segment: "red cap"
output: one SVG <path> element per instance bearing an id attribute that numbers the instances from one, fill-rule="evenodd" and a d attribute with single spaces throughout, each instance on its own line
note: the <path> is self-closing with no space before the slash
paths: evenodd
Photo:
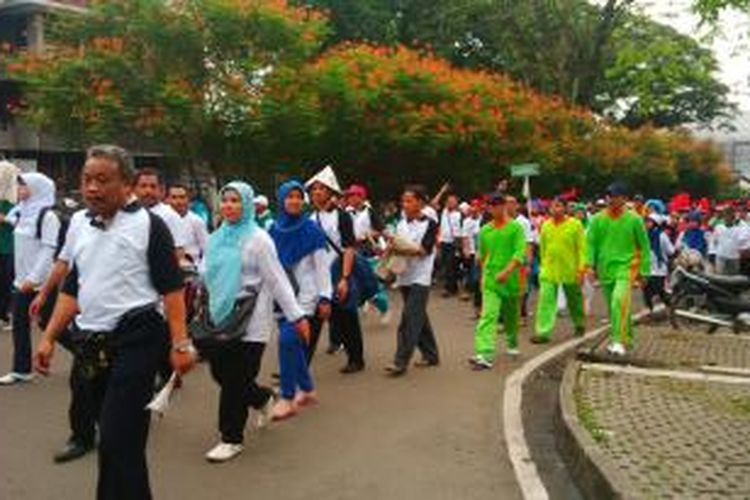
<path id="1" fill-rule="evenodd" d="M 363 185 L 353 184 L 347 189 L 345 194 L 348 196 L 352 195 L 353 196 L 359 196 L 363 198 L 367 198 L 367 190 Z"/>

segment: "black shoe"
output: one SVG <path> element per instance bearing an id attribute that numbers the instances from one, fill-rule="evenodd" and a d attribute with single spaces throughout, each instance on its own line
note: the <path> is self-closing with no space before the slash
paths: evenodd
<path id="1" fill-rule="evenodd" d="M 341 369 L 339 373 L 346 374 L 351 374 L 363 371 L 365 367 L 364 363 L 349 363 Z"/>
<path id="2" fill-rule="evenodd" d="M 420 368 L 425 368 L 436 367 L 440 364 L 438 360 L 431 360 L 421 359 L 423 360 L 416 361 L 414 364 L 415 367 Z"/>
<path id="3" fill-rule="evenodd" d="M 406 366 L 401 366 L 394 364 L 386 367 L 385 370 L 389 376 L 394 378 L 402 376 L 406 374 L 407 370 Z"/>
<path id="4" fill-rule="evenodd" d="M 80 458 L 84 456 L 94 449 L 94 445 L 86 445 L 78 443 L 74 441 L 69 441 L 61 451 L 54 455 L 54 462 L 60 464 L 72 461 Z"/>
<path id="5" fill-rule="evenodd" d="M 545 337 L 538 335 L 534 336 L 530 339 L 530 340 L 532 344 L 545 344 L 549 342 L 549 339 Z"/>

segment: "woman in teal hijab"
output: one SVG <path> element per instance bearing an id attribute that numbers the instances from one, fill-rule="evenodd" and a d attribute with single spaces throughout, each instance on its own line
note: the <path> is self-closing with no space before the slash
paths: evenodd
<path id="1" fill-rule="evenodd" d="M 249 407 L 254 408 L 252 427 L 263 427 L 271 418 L 274 401 L 272 390 L 258 385 L 256 379 L 274 318 L 273 305 L 275 301 L 288 321 L 294 324 L 299 336 L 309 336 L 309 327 L 304 312 L 297 303 L 294 291 L 280 262 L 272 238 L 256 224 L 253 187 L 243 182 L 231 182 L 220 191 L 221 199 L 220 210 L 223 223 L 209 238 L 204 260 L 204 282 L 209 295 L 209 311 L 212 322 L 219 327 L 227 321 L 237 300 L 253 292 L 258 293 L 255 308 L 242 341 L 228 343 L 205 354 L 209 362 L 212 376 L 221 388 L 219 403 L 219 428 L 222 441 L 207 453 L 206 458 L 212 462 L 223 462 L 233 458 L 243 451 L 244 431 L 249 414 Z"/>
<path id="2" fill-rule="evenodd" d="M 254 192 L 251 186 L 243 182 L 234 181 L 226 185 L 220 192 L 222 224 L 209 238 L 206 253 L 206 265 L 205 281 L 209 294 L 209 306 L 211 321 L 218 326 L 228 318 L 239 295 L 241 287 L 241 250 L 244 244 L 258 228 L 255 215 Z"/>

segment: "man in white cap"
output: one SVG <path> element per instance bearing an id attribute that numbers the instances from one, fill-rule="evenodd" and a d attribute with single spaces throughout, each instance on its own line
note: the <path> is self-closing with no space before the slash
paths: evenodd
<path id="1" fill-rule="evenodd" d="M 356 240 L 352 220 L 348 213 L 335 205 L 334 198 L 342 193 L 341 187 L 331 166 L 327 166 L 308 181 L 305 185 L 310 194 L 313 209 L 311 219 L 318 223 L 325 232 L 329 244 L 328 255 L 331 266 L 335 265 L 337 258 L 341 260 L 341 270 L 339 280 L 335 285 L 335 295 L 332 306 L 330 326 L 331 345 L 328 352 L 336 352 L 338 342 L 343 344 L 348 356 L 347 365 L 341 369 L 341 373 L 348 374 L 355 373 L 363 370 L 365 366 L 363 352 L 363 341 L 356 300 L 350 300 L 349 282 L 354 266 Z M 308 359 L 312 358 L 322 327 L 322 321 L 316 319 L 313 323 L 313 332 L 309 348 Z"/>
<path id="2" fill-rule="evenodd" d="M 256 218 L 259 226 L 265 230 L 269 230 L 274 220 L 274 216 L 272 212 L 269 208 L 269 201 L 267 197 L 261 194 L 255 197 L 254 201 L 256 212 Z"/>

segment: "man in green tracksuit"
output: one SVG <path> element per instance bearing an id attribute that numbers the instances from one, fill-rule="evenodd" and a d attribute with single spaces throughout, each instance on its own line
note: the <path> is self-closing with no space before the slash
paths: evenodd
<path id="1" fill-rule="evenodd" d="M 509 355 L 517 355 L 521 289 L 519 275 L 520 267 L 524 264 L 526 249 L 526 240 L 524 230 L 520 223 L 510 218 L 506 211 L 504 194 L 496 193 L 490 198 L 490 210 L 492 221 L 483 226 L 478 236 L 478 258 L 482 274 L 482 311 L 475 335 L 475 356 L 470 359 L 473 369 L 480 370 L 492 368 L 496 353 L 498 319 L 501 312 L 506 332 L 506 344 Z"/>
<path id="2" fill-rule="evenodd" d="M 650 243 L 642 218 L 626 208 L 626 190 L 623 184 L 615 183 L 608 190 L 609 201 L 608 207 L 593 218 L 589 226 L 587 238 L 587 264 L 598 276 L 609 310 L 611 325 L 609 352 L 615 355 L 624 355 L 627 348 L 632 347 L 631 303 L 632 286 L 650 273 Z"/>
<path id="3" fill-rule="evenodd" d="M 554 328 L 558 309 L 558 298 L 559 288 L 562 287 L 574 326 L 576 336 L 582 335 L 585 330 L 585 316 L 581 285 L 586 266 L 585 233 L 582 223 L 577 218 L 566 215 L 564 203 L 560 200 L 555 200 L 550 204 L 551 218 L 542 225 L 540 237 L 540 291 L 537 305 L 536 336 L 530 340 L 534 343 L 540 344 L 548 342 Z"/>

